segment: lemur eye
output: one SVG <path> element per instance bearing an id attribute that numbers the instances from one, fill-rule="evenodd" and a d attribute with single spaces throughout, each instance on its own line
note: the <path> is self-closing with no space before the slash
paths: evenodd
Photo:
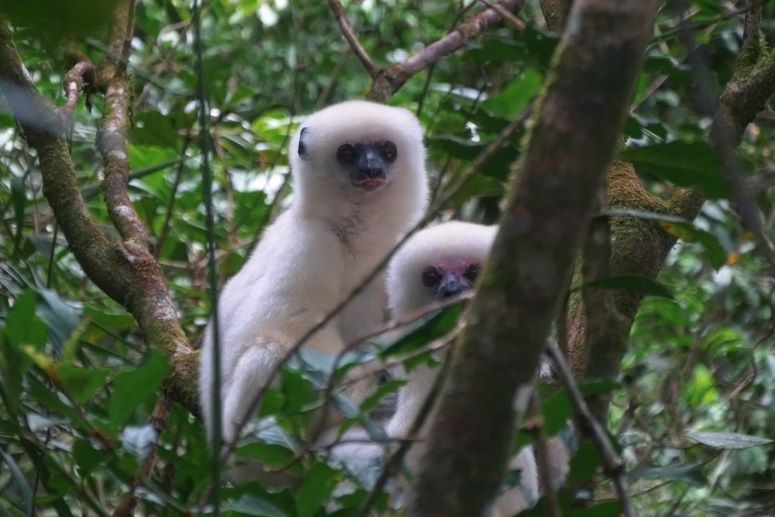
<path id="1" fill-rule="evenodd" d="M 395 161 L 397 157 L 397 147 L 393 142 L 387 141 L 382 144 L 382 155 L 386 162 L 391 163 Z"/>
<path id="2" fill-rule="evenodd" d="M 466 278 L 472 282 L 474 282 L 478 276 L 481 270 L 480 266 L 476 264 L 471 264 L 466 270 L 464 274 L 465 278 Z"/>
<path id="3" fill-rule="evenodd" d="M 437 286 L 441 282 L 442 276 L 440 272 L 434 267 L 430 266 L 423 271 L 422 276 L 422 282 L 425 287 L 432 288 Z"/>
<path id="4" fill-rule="evenodd" d="M 342 144 L 338 149 L 336 155 L 339 162 L 343 164 L 347 164 L 352 162 L 355 157 L 355 150 L 353 146 L 349 144 Z"/>

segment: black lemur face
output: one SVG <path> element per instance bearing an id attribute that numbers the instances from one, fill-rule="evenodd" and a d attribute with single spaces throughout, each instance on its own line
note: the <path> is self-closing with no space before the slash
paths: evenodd
<path id="1" fill-rule="evenodd" d="M 424 286 L 432 291 L 435 297 L 441 299 L 450 297 L 461 293 L 473 288 L 475 282 L 480 270 L 480 265 L 476 262 L 459 260 L 461 261 L 443 261 L 437 264 L 426 267 L 422 272 L 421 281 Z"/>
<path id="2" fill-rule="evenodd" d="M 390 165 L 395 162 L 398 156 L 398 150 L 396 144 L 389 140 L 373 141 L 345 143 L 336 148 L 335 162 L 345 170 L 353 186 L 369 191 L 373 191 L 382 187 L 387 183 Z M 300 135 L 298 149 L 299 156 L 306 159 L 309 151 L 304 138 L 307 128 L 302 128 Z"/>
<path id="3" fill-rule="evenodd" d="M 345 143 L 338 148 L 336 154 L 337 161 L 348 173 L 353 185 L 368 191 L 376 190 L 386 183 L 388 175 L 388 166 L 396 160 L 398 151 L 396 145 L 388 140 L 379 142 L 357 143 Z"/>

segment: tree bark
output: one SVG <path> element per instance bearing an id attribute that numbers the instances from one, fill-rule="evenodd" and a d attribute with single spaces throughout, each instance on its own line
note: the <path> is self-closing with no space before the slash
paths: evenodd
<path id="1" fill-rule="evenodd" d="M 539 363 L 552 321 L 558 313 L 575 256 L 586 232 L 595 197 L 614 152 L 628 109 L 657 7 L 657 0 L 583 0 L 576 2 L 569 15 L 568 26 L 574 28 L 563 35 L 552 74 L 548 79 L 528 147 L 516 170 L 496 240 L 476 296 L 466 314 L 466 324 L 454 351 L 452 371 L 445 387 L 410 502 L 410 515 L 468 516 L 481 515 L 502 480 L 514 432 L 527 407 Z"/>

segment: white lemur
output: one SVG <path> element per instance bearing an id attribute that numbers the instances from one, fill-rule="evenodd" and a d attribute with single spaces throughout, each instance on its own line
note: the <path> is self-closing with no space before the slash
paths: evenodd
<path id="1" fill-rule="evenodd" d="M 444 299 L 473 288 L 477 276 L 488 256 L 497 228 L 462 222 L 447 222 L 424 230 L 412 236 L 393 258 L 388 268 L 387 289 L 393 318 L 398 319 L 425 307 L 430 307 Z M 400 391 L 396 412 L 386 428 L 390 437 L 406 437 L 434 383 L 438 370 L 426 365 L 419 365 L 408 374 L 407 383 Z M 536 462 L 532 447 L 525 447 L 510 461 L 510 470 L 520 470 L 520 484 L 505 490 L 497 499 L 492 509 L 492 516 L 511 516 L 531 506 L 539 497 L 539 483 Z M 562 439 L 554 438 L 548 441 L 550 476 L 555 484 L 561 484 L 567 473 L 569 454 Z M 406 462 L 410 472 L 415 471 L 425 449 L 422 444 L 428 433 L 432 414 L 427 416 L 419 438 L 420 442 L 410 449 Z M 545 376 L 547 365 L 543 365 L 542 370 Z"/>
<path id="2" fill-rule="evenodd" d="M 422 129 L 417 119 L 407 110 L 364 101 L 348 101 L 328 107 L 307 117 L 290 143 L 289 156 L 293 177 L 294 197 L 290 206 L 266 231 L 244 266 L 225 286 L 218 302 L 221 352 L 221 393 L 224 441 L 235 440 L 238 422 L 245 418 L 249 403 L 269 380 L 269 374 L 291 347 L 337 305 L 380 263 L 404 233 L 421 218 L 427 204 L 428 192 Z M 330 322 L 309 338 L 304 346 L 322 353 L 335 354 L 365 331 L 382 323 L 388 315 L 383 275 L 379 275 Z M 205 332 L 201 362 L 200 399 L 209 436 L 213 436 L 212 385 L 213 322 Z"/>

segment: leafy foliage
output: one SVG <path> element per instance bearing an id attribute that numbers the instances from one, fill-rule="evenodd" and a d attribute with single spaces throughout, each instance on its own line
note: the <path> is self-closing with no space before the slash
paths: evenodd
<path id="1" fill-rule="evenodd" d="M 658 282 L 629 277 L 602 279 L 595 286 L 649 294 L 637 320 L 619 384 L 596 389 L 613 395 L 609 426 L 627 463 L 635 506 L 645 515 L 764 512 L 774 504 L 765 489 L 775 481 L 774 421 L 771 409 L 775 395 L 774 286 L 748 232 L 741 230 L 718 159 L 705 141 L 707 122 L 700 115 L 673 12 L 661 12 L 626 131 L 627 141 L 618 158 L 634 162 L 648 190 L 666 198 L 680 186 L 697 186 L 712 198 L 695 223 L 642 212 L 628 216 L 657 219 L 666 231 L 681 238 Z M 141 338 L 131 317 L 89 283 L 67 246 L 44 199 L 36 156 L 25 144 L 4 105 L 0 103 L 0 319 L 0 512 L 29 515 L 33 507 L 57 515 L 109 513 L 133 492 L 144 514 L 182 514 L 200 510 L 208 499 L 212 479 L 211 456 L 199 419 L 174 402 L 163 427 L 154 428 L 152 416 L 171 365 Z M 302 114 L 338 100 L 363 96 L 371 81 L 345 43 L 326 3 L 279 0 L 215 0 L 206 4 L 203 15 L 205 82 L 210 98 L 219 282 L 236 273 L 263 229 L 289 201 L 287 143 Z M 205 232 L 195 99 L 196 81 L 190 2 L 157 0 L 137 3 L 132 58 L 134 123 L 130 136 L 131 198 L 155 241 L 155 252 L 174 295 L 183 327 L 192 340 L 200 335 L 210 312 L 206 269 Z M 416 111 L 427 130 L 430 175 L 435 199 L 449 191 L 466 168 L 509 122 L 526 111 L 548 77 L 557 37 L 546 31 L 536 2 L 528 2 L 522 13 L 529 26 L 522 32 L 504 25 L 410 80 L 390 101 Z M 375 359 L 412 365 L 436 362 L 419 350 L 454 327 L 459 311 L 451 308 L 396 343 L 381 342 L 334 367 L 307 357 L 284 371 L 279 386 L 267 392 L 260 416 L 235 454 L 240 460 L 257 460 L 301 479 L 296 487 L 271 490 L 256 483 L 224 488 L 222 509 L 235 514 L 273 516 L 355 515 L 379 470 L 356 474 L 326 451 L 313 453 L 306 437 L 331 371 L 340 379 L 355 365 Z M 14 24 L 16 43 L 42 95 L 61 104 L 66 45 L 100 62 L 106 47 L 101 38 L 114 2 L 5 2 L 0 10 Z M 390 2 L 350 2 L 347 14 L 373 59 L 384 66 L 398 61 L 441 36 L 479 6 L 476 2 Z M 511 167 L 522 151 L 523 131 L 514 136 L 452 200 L 441 215 L 494 223 Z M 718 82 L 729 79 L 743 27 L 726 3 L 693 0 L 691 21 Z M 72 153 L 88 208 L 108 235 L 115 237 L 100 191 L 102 164 L 94 144 L 104 100 L 94 96 L 91 111 L 79 105 L 72 137 Z M 771 162 L 775 146 L 766 119 L 751 125 L 739 150 L 770 235 L 775 231 Z M 359 408 L 338 397 L 334 403 L 344 415 L 343 429 L 359 424 L 380 435 L 368 412 L 395 393 L 402 383 L 393 380 Z M 557 433 L 571 412 L 566 396 L 554 386 L 541 388 L 547 431 Z M 575 454 L 570 481 L 575 485 L 602 478 L 598 452 L 587 442 Z M 573 515 L 617 515 L 619 510 L 603 480 L 594 505 Z M 146 478 L 143 465 L 152 450 L 158 461 Z M 375 508 L 385 510 L 391 501 L 383 494 Z M 564 491 L 560 502 L 570 508 L 570 491 Z M 763 28 L 773 33 L 772 16 Z M 540 504 L 530 514 L 544 515 Z"/>

